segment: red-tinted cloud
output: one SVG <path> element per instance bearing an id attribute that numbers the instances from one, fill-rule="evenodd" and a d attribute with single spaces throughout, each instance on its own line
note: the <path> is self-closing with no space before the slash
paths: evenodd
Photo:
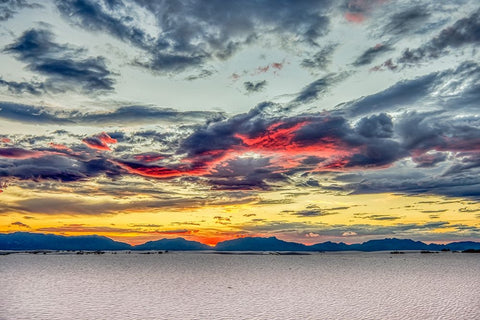
<path id="1" fill-rule="evenodd" d="M 347 10 L 344 15 L 346 20 L 355 23 L 362 23 L 366 18 L 369 13 L 377 6 L 383 4 L 387 0 L 350 0 L 347 4 Z"/>
<path id="2" fill-rule="evenodd" d="M 191 168 L 184 165 L 180 165 L 176 167 L 170 168 L 164 166 L 146 165 L 141 164 L 137 163 L 133 163 L 117 161 L 111 161 L 118 165 L 129 173 L 147 177 L 156 178 L 170 178 L 185 175 L 204 175 L 207 171 L 206 169 L 201 167 L 197 168 Z"/>
<path id="3" fill-rule="evenodd" d="M 281 70 L 283 67 L 284 63 L 283 62 L 281 63 L 273 63 L 271 64 L 272 68 L 279 70 Z"/>
<path id="4" fill-rule="evenodd" d="M 11 139 L 7 138 L 3 137 L 5 138 L 1 138 L 0 141 L 4 143 L 11 143 Z"/>
<path id="5" fill-rule="evenodd" d="M 272 167 L 263 169 L 278 173 L 298 166 L 308 157 L 325 158 L 313 170 L 328 169 L 328 170 L 345 168 L 350 162 L 347 160 L 354 152 L 358 152 L 360 149 L 345 142 L 341 139 L 343 122 L 338 123 L 338 119 L 320 118 L 312 118 L 311 120 L 293 119 L 286 121 L 278 121 L 269 125 L 258 133 L 252 134 L 232 132 L 230 137 L 203 137 L 201 141 L 210 140 L 209 147 L 217 145 L 217 149 L 204 149 L 184 158 L 178 163 L 156 164 L 158 165 L 145 164 L 146 160 L 167 160 L 143 155 L 138 155 L 133 158 L 142 162 L 118 160 L 111 160 L 129 173 L 154 178 L 169 178 L 181 176 L 203 176 L 216 177 L 215 173 L 220 166 L 227 163 L 227 161 L 250 152 L 261 154 L 270 158 Z M 239 184 L 246 184 L 252 181 L 239 180 Z M 199 144 L 194 144 L 190 147 L 198 148 Z M 248 188 L 253 187 L 249 183 Z M 317 136 L 320 132 L 322 136 Z"/>
<path id="6" fill-rule="evenodd" d="M 274 75 L 278 75 L 278 72 L 283 69 L 283 68 L 285 64 L 285 60 L 281 62 L 273 62 L 266 65 L 256 67 L 255 69 L 249 71 L 247 70 L 243 70 L 242 72 L 238 73 L 234 73 L 229 77 L 234 81 L 235 81 L 239 79 L 243 76 L 244 76 L 248 75 L 253 76 L 266 73 L 272 70 Z"/>
<path id="7" fill-rule="evenodd" d="M 351 22 L 356 23 L 362 23 L 365 19 L 365 18 L 364 14 L 360 13 L 354 13 L 348 12 L 346 13 L 345 14 L 345 19 Z"/>
<path id="8" fill-rule="evenodd" d="M 269 70 L 270 66 L 271 65 L 268 65 L 263 67 L 259 67 L 256 69 L 256 73 L 265 73 Z"/>
<path id="9" fill-rule="evenodd" d="M 108 144 L 113 144 L 117 143 L 117 140 L 110 137 L 107 133 L 103 132 L 100 134 L 92 137 L 88 137 L 82 140 L 87 146 L 94 149 L 111 151 L 109 150 L 111 150 Z"/>
<path id="10" fill-rule="evenodd" d="M 283 61 L 281 62 L 274 62 L 269 64 L 265 66 L 260 66 L 255 69 L 251 74 L 251 75 L 255 75 L 259 74 L 266 73 L 270 70 L 274 70 L 273 71 L 274 74 L 278 74 L 278 70 L 279 72 L 283 67 L 285 62 Z"/>
<path id="11" fill-rule="evenodd" d="M 149 154 L 142 154 L 134 155 L 134 158 L 139 161 L 144 162 L 156 162 L 156 161 L 164 159 L 164 156 L 159 154 L 151 153 L 147 153 Z"/>
<path id="12" fill-rule="evenodd" d="M 235 137 L 239 138 L 245 146 L 243 150 L 246 152 L 251 151 L 275 155 L 278 159 L 274 163 L 286 169 L 296 167 L 306 156 L 311 156 L 331 158 L 335 158 L 339 156 L 344 156 L 356 150 L 352 146 L 347 153 L 347 148 L 339 138 L 334 136 L 325 136 L 311 141 L 307 140 L 298 139 L 298 131 L 311 123 L 308 121 L 302 121 L 297 123 L 289 124 L 282 122 L 275 123 L 268 127 L 266 131 L 260 135 L 252 138 L 247 137 L 246 135 L 236 134 Z"/>
<path id="13" fill-rule="evenodd" d="M 370 71 L 383 71 L 386 69 L 393 71 L 394 70 L 398 68 L 398 65 L 395 65 L 392 60 L 393 59 L 388 59 L 383 63 L 379 65 L 375 66 L 370 69 Z"/>
<path id="14" fill-rule="evenodd" d="M 48 144 L 50 145 L 49 146 L 54 149 L 61 151 L 73 152 L 72 149 L 69 148 L 64 145 L 60 144 L 57 144 L 52 142 Z"/>
<path id="15" fill-rule="evenodd" d="M 11 147 L 13 148 L 0 148 L 0 157 L 16 159 L 24 159 L 37 158 L 50 154 L 49 152 L 39 151 L 33 151 L 19 148 L 15 148 Z"/>

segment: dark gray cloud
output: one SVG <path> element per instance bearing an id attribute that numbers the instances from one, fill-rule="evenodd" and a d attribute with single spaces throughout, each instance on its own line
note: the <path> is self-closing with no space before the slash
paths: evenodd
<path id="1" fill-rule="evenodd" d="M 480 186 L 480 180 L 477 176 L 477 172 L 469 175 L 464 172 L 446 176 L 442 175 L 437 175 L 417 170 L 410 170 L 407 172 L 402 171 L 397 173 L 388 170 L 384 172 L 374 172 L 359 174 L 350 177 L 342 176 L 337 177 L 342 183 L 342 189 L 357 194 L 389 192 L 418 195 L 423 194 L 433 194 L 451 197 L 458 197 L 480 199 L 480 192 L 478 191 Z"/>
<path id="2" fill-rule="evenodd" d="M 10 102 L 0 102 L 0 117 L 4 119 L 12 120 L 21 122 L 32 123 L 53 123 L 61 124 L 72 123 L 67 117 L 63 117 L 52 110 L 48 108 L 14 103 Z"/>
<path id="3" fill-rule="evenodd" d="M 345 207 L 337 208 L 328 208 L 330 209 L 323 208 L 323 209 L 318 206 L 313 204 L 314 205 L 309 205 L 303 210 L 296 211 L 290 212 L 290 214 L 295 216 L 302 217 L 315 217 L 331 215 L 338 214 L 337 210 L 343 210 L 344 208 Z"/>
<path id="4" fill-rule="evenodd" d="M 37 151 L 26 151 L 20 154 L 17 150 L 15 157 L 10 156 L 0 155 L 0 177 L 8 177 L 17 178 L 23 180 L 32 180 L 36 181 L 45 180 L 52 180 L 65 182 L 69 182 L 88 179 L 96 176 L 105 175 L 111 177 L 119 176 L 122 171 L 119 167 L 106 159 L 100 158 L 95 159 L 75 157 L 68 154 L 62 155 L 58 155 L 46 153 L 41 153 Z"/>
<path id="5" fill-rule="evenodd" d="M 189 76 L 184 79 L 190 81 L 191 81 L 199 79 L 207 78 L 211 76 L 215 73 L 215 71 L 204 69 L 197 74 L 194 74 Z"/>
<path id="6" fill-rule="evenodd" d="M 194 121 L 216 121 L 224 119 L 225 115 L 221 112 L 207 111 L 187 111 L 183 112 L 168 108 L 162 108 L 150 106 L 125 106 L 109 111 L 84 113 L 78 110 L 69 111 L 65 110 L 59 111 L 45 107 L 20 104 L 9 102 L 0 102 L 0 118 L 22 122 L 33 123 L 72 124 L 90 124 L 97 125 L 131 123 L 157 123 L 163 121 L 171 122 Z"/>
<path id="7" fill-rule="evenodd" d="M 480 67 L 476 62 L 470 61 L 464 61 L 454 68 L 430 73 L 419 77 L 400 81 L 384 90 L 342 105 L 337 110 L 350 118 L 370 113 L 384 112 L 385 111 L 392 112 L 402 110 L 407 110 L 412 107 L 416 110 L 439 110 L 439 112 L 450 111 L 457 114 L 460 109 L 466 112 L 474 112 L 478 106 L 478 100 L 480 97 Z"/>
<path id="8" fill-rule="evenodd" d="M 266 158 L 254 159 L 256 158 L 236 158 L 213 168 L 207 176 L 209 178 L 209 182 L 215 189 L 226 190 L 266 190 L 271 189 L 271 183 L 282 181 L 286 179 L 283 175 L 275 172 L 281 168 L 277 167 L 270 163 L 270 159 Z"/>
<path id="9" fill-rule="evenodd" d="M 157 123 L 162 120 L 170 122 L 199 120 L 202 121 L 216 121 L 224 119 L 225 115 L 221 112 L 209 111 L 186 111 L 182 112 L 171 108 L 163 108 L 148 106 L 128 106 L 124 107 L 121 107 L 109 112 L 92 113 L 84 114 L 77 114 L 70 118 L 79 123 L 124 123 L 128 122 L 132 123 L 139 122 L 152 122 Z"/>
<path id="10" fill-rule="evenodd" d="M 312 102 L 328 92 L 331 87 L 346 79 L 350 74 L 345 72 L 340 74 L 331 73 L 311 83 L 306 86 L 298 93 L 296 97 L 292 102 L 292 104 L 300 104 Z"/>
<path id="11" fill-rule="evenodd" d="M 437 149 L 446 147 L 445 135 L 449 125 L 438 121 L 442 118 L 435 117 L 435 113 L 420 113 L 412 112 L 403 115 L 403 117 L 396 123 L 396 130 L 402 138 L 402 145 L 409 150 L 422 150 L 426 151 L 435 148 Z M 437 119 L 436 122 L 431 119 Z"/>
<path id="12" fill-rule="evenodd" d="M 412 156 L 412 160 L 417 163 L 417 167 L 425 168 L 432 167 L 436 166 L 439 163 L 443 162 L 447 160 L 447 155 L 446 153 L 438 152 L 435 152 L 431 153 L 425 153 L 418 156 Z"/>
<path id="13" fill-rule="evenodd" d="M 0 86 L 3 86 L 7 88 L 9 92 L 15 94 L 19 94 L 28 93 L 34 95 L 40 95 L 46 92 L 45 84 L 40 82 L 21 82 L 9 81 L 3 80 L 0 76 Z"/>
<path id="14" fill-rule="evenodd" d="M 374 113 L 389 110 L 394 110 L 397 108 L 414 104 L 426 97 L 430 92 L 436 81 L 438 79 L 439 73 L 435 72 L 430 74 L 416 78 L 412 80 L 403 80 L 384 90 L 375 94 L 361 98 L 354 102 L 346 110 L 350 116 L 356 116 L 369 113 Z"/>
<path id="15" fill-rule="evenodd" d="M 338 45 L 330 45 L 323 48 L 319 51 L 309 58 L 305 58 L 300 65 L 313 71 L 317 70 L 326 70 L 331 62 L 331 58 L 337 46 Z"/>
<path id="16" fill-rule="evenodd" d="M 16 41 L 5 48 L 4 52 L 15 55 L 17 59 L 25 63 L 30 70 L 46 77 L 44 87 L 52 91 L 59 91 L 61 92 L 74 89 L 79 89 L 85 92 L 108 91 L 113 90 L 114 79 L 112 79 L 113 73 L 107 68 L 105 58 L 101 57 L 85 57 L 86 50 L 82 48 L 76 48 L 66 44 L 59 44 L 55 42 L 53 33 L 48 30 L 42 29 L 30 29 L 22 34 Z"/>
<path id="17" fill-rule="evenodd" d="M 446 54 L 447 50 L 450 49 L 455 50 L 466 45 L 473 44 L 478 44 L 480 41 L 480 10 L 477 10 L 469 16 L 457 21 L 451 26 L 444 29 L 435 37 L 426 43 L 419 47 L 414 49 L 406 49 L 398 60 L 401 63 L 414 64 L 429 59 L 434 59 Z"/>
<path id="18" fill-rule="evenodd" d="M 424 25 L 431 15 L 427 8 L 422 6 L 415 6 L 394 14 L 389 17 L 388 22 L 383 28 L 384 32 L 395 35 L 401 35 L 410 33 L 417 30 Z"/>
<path id="19" fill-rule="evenodd" d="M 383 55 L 387 52 L 394 50 L 393 49 L 390 45 L 386 44 L 377 44 L 377 45 L 364 51 L 354 62 L 353 65 L 358 67 L 359 66 L 370 64 L 372 62 L 379 56 Z"/>
<path id="20" fill-rule="evenodd" d="M 401 217 L 397 216 L 388 215 L 380 214 L 354 214 L 354 216 L 362 219 L 366 219 L 378 221 L 389 221 L 401 219 Z"/>
<path id="21" fill-rule="evenodd" d="M 3 0 L 1 1 L 0 2 L 0 21 L 5 21 L 13 17 L 19 11 L 26 8 L 38 8 L 42 7 L 40 4 L 25 0 Z"/>
<path id="22" fill-rule="evenodd" d="M 393 135 L 393 123 L 391 117 L 384 113 L 380 114 L 362 118 L 358 123 L 356 127 L 357 132 L 361 135 L 368 138 L 374 138 L 372 137 L 381 138 L 391 138 Z"/>
<path id="23" fill-rule="evenodd" d="M 272 35 L 281 38 L 298 38 L 298 42 L 317 45 L 318 39 L 328 31 L 329 20 L 326 15 L 331 1 L 282 1 L 268 0 L 256 2 L 243 2 L 215 0 L 206 2 L 202 1 L 149 1 L 137 0 L 133 2 L 122 1 L 58 0 L 56 4 L 63 17 L 69 21 L 88 30 L 105 32 L 147 52 L 147 59 L 137 59 L 136 64 L 157 72 L 177 72 L 193 67 L 200 67 L 212 59 L 227 59 L 244 46 L 265 36 Z M 154 17 L 157 30 L 153 31 L 138 27 L 135 12 L 145 10 Z"/>
<path id="24" fill-rule="evenodd" d="M 17 221 L 10 224 L 13 226 L 15 226 L 25 228 L 29 228 L 27 229 L 31 228 L 30 226 L 26 224 L 19 221 Z"/>
<path id="25" fill-rule="evenodd" d="M 266 87 L 267 83 L 266 79 L 262 81 L 258 81 L 254 82 L 248 81 L 243 83 L 244 87 L 247 92 L 248 93 L 252 93 L 261 91 Z"/>

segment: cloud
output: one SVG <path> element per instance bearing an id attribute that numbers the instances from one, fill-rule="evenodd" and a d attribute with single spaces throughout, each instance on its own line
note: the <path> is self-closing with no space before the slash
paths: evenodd
<path id="1" fill-rule="evenodd" d="M 393 135 L 393 123 L 391 117 L 384 113 L 380 114 L 362 118 L 358 123 L 356 127 L 357 132 L 361 135 L 368 138 L 391 138 Z"/>
<path id="2" fill-rule="evenodd" d="M 344 16 L 347 21 L 354 23 L 361 23 L 367 18 L 371 11 L 375 9 L 375 7 L 379 6 L 385 2 L 385 0 L 347 0 L 345 6 L 345 12 Z"/>
<path id="3" fill-rule="evenodd" d="M 446 153 L 438 152 L 427 152 L 429 153 L 424 153 L 417 156 L 412 156 L 412 160 L 417 163 L 417 167 L 421 167 L 425 168 L 432 167 L 436 166 L 439 163 L 443 162 L 447 160 L 447 155 Z"/>
<path id="4" fill-rule="evenodd" d="M 28 93 L 32 95 L 40 95 L 46 92 L 45 84 L 40 82 L 21 82 L 9 81 L 3 80 L 0 76 L 0 86 L 3 86 L 7 88 L 9 92 L 15 94 L 19 94 Z"/>
<path id="5" fill-rule="evenodd" d="M 110 137 L 107 133 L 103 132 L 93 137 L 88 137 L 82 140 L 89 148 L 93 148 L 94 149 L 111 151 L 110 147 L 107 145 L 117 143 L 117 140 Z"/>
<path id="6" fill-rule="evenodd" d="M 320 236 L 319 234 L 311 232 L 308 233 L 304 236 L 311 238 L 315 238 Z"/>
<path id="7" fill-rule="evenodd" d="M 2 0 L 0 3 L 0 21 L 5 21 L 10 19 L 21 10 L 25 8 L 38 8 L 42 7 L 41 5 L 36 3 L 32 3 L 31 1 L 23 0 Z"/>
<path id="8" fill-rule="evenodd" d="M 387 52 L 393 50 L 388 44 L 383 44 L 379 43 L 373 47 L 369 48 L 358 57 L 353 64 L 353 65 L 358 67 L 359 66 L 370 64 L 375 59 L 379 56 L 382 55 Z"/>
<path id="9" fill-rule="evenodd" d="M 253 93 L 262 91 L 266 87 L 267 83 L 266 79 L 262 81 L 258 81 L 254 82 L 248 81 L 243 83 L 244 85 L 244 87 L 248 94 L 249 93 Z"/>
<path id="10" fill-rule="evenodd" d="M 398 216 L 385 215 L 383 214 L 355 214 L 355 216 L 359 218 L 372 220 L 379 221 L 387 221 L 398 220 L 402 218 Z"/>
<path id="11" fill-rule="evenodd" d="M 266 190 L 271 188 L 268 182 L 275 182 L 282 181 L 286 179 L 282 174 L 276 173 L 280 168 L 273 165 L 268 158 L 236 158 L 234 159 L 230 159 L 219 164 L 210 169 L 207 175 L 209 183 L 217 190 Z"/>
<path id="12" fill-rule="evenodd" d="M 94 159 L 74 157 L 67 154 L 63 155 L 35 154 L 35 151 L 24 153 L 15 153 L 15 158 L 11 159 L 0 159 L 0 177 L 8 177 L 17 178 L 23 180 L 31 180 L 35 181 L 46 180 L 50 180 L 68 182 L 83 180 L 101 175 L 105 175 L 111 177 L 118 176 L 121 171 L 120 167 L 105 159 Z"/>
<path id="13" fill-rule="evenodd" d="M 106 176 L 116 178 L 130 175 L 199 184 L 216 191 L 256 191 L 274 190 L 289 185 L 332 192 L 368 193 L 372 192 L 431 193 L 452 196 L 476 197 L 479 193 L 473 189 L 480 183 L 475 175 L 480 169 L 480 122 L 474 111 L 476 88 L 480 68 L 475 62 L 465 62 L 454 68 L 403 81 L 375 94 L 349 102 L 330 112 L 290 113 L 284 106 L 269 102 L 262 103 L 245 113 L 229 116 L 223 113 L 193 112 L 141 106 L 121 107 L 110 111 L 82 113 L 78 110 L 59 111 L 49 108 L 7 103 L 0 104 L 0 117 L 28 123 L 82 124 L 129 123 L 163 123 L 176 124 L 182 119 L 192 119 L 193 124 L 157 132 L 161 128 L 124 131 L 116 130 L 87 137 L 67 136 L 61 131 L 40 137 L 21 135 L 14 138 L 18 145 L 5 145 L 0 151 L 0 176 L 34 181 L 51 180 L 72 182 Z M 406 112 L 407 107 L 421 102 L 417 112 Z M 109 150 L 114 141 L 118 142 L 112 152 L 96 152 L 95 149 Z M 465 110 L 462 117 L 456 117 L 455 112 L 460 109 Z M 323 183 L 327 177 L 336 183 Z"/>
<path id="14" fill-rule="evenodd" d="M 300 217 L 315 217 L 322 216 L 325 214 L 320 210 L 321 209 L 317 207 L 315 208 L 311 208 L 294 212 L 293 215 Z"/>
<path id="15" fill-rule="evenodd" d="M 302 67 L 313 70 L 326 70 L 328 66 L 329 66 L 331 62 L 331 58 L 337 46 L 338 45 L 328 45 L 317 52 L 310 58 L 306 58 L 302 60 L 301 65 Z"/>
<path id="16" fill-rule="evenodd" d="M 344 210 L 349 208 L 347 207 L 325 208 L 321 208 L 317 205 L 313 204 L 312 205 L 308 205 L 304 210 L 296 211 L 291 212 L 290 214 L 293 215 L 300 217 L 317 217 L 322 216 L 333 215 L 338 214 L 337 210 Z"/>
<path id="17" fill-rule="evenodd" d="M 92 201 L 91 197 L 70 197 L 60 196 L 53 197 L 49 196 L 43 197 L 29 197 L 3 204 L 1 210 L 4 212 L 21 212 L 25 214 L 62 215 L 77 216 L 89 216 L 112 215 L 123 213 L 131 213 L 148 210 L 151 211 L 159 210 L 166 211 L 185 210 L 185 208 L 197 208 L 205 205 L 205 200 L 192 198 L 185 199 L 178 196 L 168 195 L 158 196 L 155 198 L 146 198 L 139 200 L 123 201 L 116 199 Z"/>
<path id="18" fill-rule="evenodd" d="M 434 59 L 446 54 L 447 49 L 455 49 L 463 46 L 480 42 L 480 10 L 477 10 L 470 15 L 457 21 L 451 26 L 444 29 L 435 37 L 418 48 L 412 49 L 407 48 L 398 60 L 400 63 L 409 64 L 414 64 L 429 59 Z"/>
<path id="19" fill-rule="evenodd" d="M 0 157 L 6 158 L 17 159 L 26 159 L 37 158 L 42 157 L 48 154 L 48 153 L 40 151 L 33 151 L 20 148 L 11 147 L 9 148 L 0 148 Z"/>
<path id="20" fill-rule="evenodd" d="M 37 84 L 37 87 L 43 87 L 54 92 L 62 92 L 70 90 L 79 89 L 84 92 L 109 91 L 113 90 L 114 79 L 112 79 L 113 73 L 107 69 L 105 58 L 101 57 L 85 57 L 86 50 L 82 48 L 76 48 L 67 44 L 59 44 L 54 41 L 54 36 L 51 31 L 44 29 L 31 29 L 24 32 L 16 41 L 5 48 L 4 52 L 12 54 L 20 61 L 24 62 L 30 70 L 46 77 L 44 85 Z"/>
<path id="21" fill-rule="evenodd" d="M 439 73 L 435 72 L 409 80 L 403 80 L 380 92 L 358 99 L 345 109 L 349 116 L 356 116 L 368 113 L 372 113 L 381 112 L 387 110 L 393 111 L 403 106 L 408 106 L 416 103 L 426 97 L 431 91 L 434 86 L 435 82 L 439 77 Z"/>
<path id="22" fill-rule="evenodd" d="M 240 3 L 228 1 L 151 2 L 147 1 L 138 1 L 134 2 L 118 1 L 62 0 L 55 3 L 63 17 L 74 24 L 88 30 L 105 32 L 146 52 L 145 58 L 137 59 L 135 64 L 159 73 L 178 72 L 193 68 L 200 69 L 210 61 L 227 59 L 245 46 L 262 38 L 285 39 L 299 39 L 293 42 L 309 45 L 316 45 L 320 37 L 327 33 L 329 20 L 326 14 L 331 1 L 298 1 L 294 3 L 269 0 L 258 2 Z M 145 17 L 152 19 L 153 28 L 146 29 L 138 22 Z"/>
<path id="23" fill-rule="evenodd" d="M 12 223 L 9 225 L 14 226 L 24 228 L 30 229 L 31 228 L 30 226 L 19 221 L 17 221 Z"/>
<path id="24" fill-rule="evenodd" d="M 331 73 L 321 78 L 320 78 L 304 87 L 297 95 L 295 99 L 292 102 L 292 104 L 304 104 L 309 103 L 317 99 L 322 95 L 326 94 L 331 87 L 342 81 L 348 77 L 348 73 L 344 72 L 339 74 Z"/>
<path id="25" fill-rule="evenodd" d="M 29 123 L 54 123 L 61 124 L 70 123 L 72 122 L 65 117 L 65 118 L 57 116 L 54 111 L 47 108 L 15 103 L 9 102 L 0 102 L 0 117 L 5 119 Z"/>
<path id="26" fill-rule="evenodd" d="M 0 101 L 0 118 L 27 123 L 33 123 L 83 125 L 83 124 L 94 125 L 116 124 L 157 123 L 162 121 L 169 122 L 180 122 L 191 121 L 193 122 L 216 121 L 224 119 L 225 115 L 221 112 L 209 111 L 186 111 L 182 112 L 171 108 L 162 108 L 151 106 L 124 106 L 110 111 L 98 112 L 89 112 L 85 113 L 78 110 L 65 110 L 59 111 L 52 108 L 14 103 L 10 102 Z"/>
<path id="27" fill-rule="evenodd" d="M 464 226 L 451 224 L 446 221 L 439 221 L 424 223 L 398 223 L 386 226 L 382 225 L 358 224 L 347 225 L 343 224 L 332 224 L 305 222 L 271 221 L 266 221 L 263 223 L 258 223 L 245 225 L 243 230 L 248 232 L 276 234 L 285 236 L 290 235 L 297 237 L 299 233 L 306 235 L 312 233 L 340 241 L 345 237 L 349 237 L 357 239 L 388 237 L 402 237 L 406 238 L 419 237 L 430 239 L 458 239 L 458 230 L 463 230 Z M 477 227 L 472 227 L 470 235 L 474 237 L 478 235 L 479 231 Z M 442 229 L 442 234 L 437 231 Z"/>
<path id="28" fill-rule="evenodd" d="M 227 225 L 231 224 L 231 219 L 229 217 L 215 216 L 213 218 L 217 224 Z"/>
<path id="29" fill-rule="evenodd" d="M 161 235 L 184 235 L 193 234 L 199 231 L 197 230 L 178 229 L 176 230 L 145 230 L 139 227 L 129 228 L 122 228 L 106 226 L 87 226 L 83 224 L 64 224 L 66 225 L 55 227 L 45 227 L 36 229 L 36 231 L 45 232 L 66 233 L 64 232 L 73 233 L 81 233 L 100 234 L 104 233 L 129 234 L 133 233 L 136 234 Z"/>
<path id="30" fill-rule="evenodd" d="M 185 80 L 190 81 L 207 78 L 211 76 L 215 73 L 215 71 L 204 69 L 203 69 L 197 74 L 191 75 L 185 78 Z"/>
<path id="31" fill-rule="evenodd" d="M 389 17 L 388 22 L 382 29 L 387 33 L 395 35 L 407 34 L 413 31 L 418 29 L 420 26 L 424 25 L 431 15 L 428 11 L 424 6 L 415 6 L 399 12 L 393 14 Z"/>

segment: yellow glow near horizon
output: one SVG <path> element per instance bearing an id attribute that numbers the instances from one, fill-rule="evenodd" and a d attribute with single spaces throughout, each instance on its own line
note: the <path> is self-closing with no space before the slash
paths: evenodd
<path id="1" fill-rule="evenodd" d="M 132 195 L 117 199 L 105 195 L 93 196 L 74 194 L 53 195 L 46 192 L 33 195 L 17 187 L 12 187 L 2 194 L 2 202 L 12 204 L 12 208 L 0 214 L 0 232 L 26 231 L 73 235 L 99 234 L 134 244 L 166 237 L 182 237 L 213 244 L 217 241 L 247 235 L 273 235 L 303 243 L 311 243 L 330 238 L 322 234 L 322 230 L 337 226 L 352 227 L 359 225 L 375 228 L 408 224 L 421 225 L 438 222 L 448 222 L 448 224 L 429 230 L 430 235 L 447 233 L 456 230 L 455 224 L 476 227 L 480 225 L 478 218 L 480 204 L 466 199 L 431 196 L 410 196 L 394 194 L 339 195 L 320 193 L 298 193 L 294 195 L 284 191 L 266 192 L 245 203 L 225 205 L 212 202 L 197 206 L 181 207 L 182 200 L 170 207 L 155 207 L 154 198 L 143 195 Z M 64 212 L 61 208 L 33 208 L 21 207 L 32 198 L 50 200 L 65 204 Z M 355 229 L 343 233 L 339 233 L 329 237 L 337 240 L 342 238 L 346 242 L 357 239 Z M 299 226 L 298 236 L 287 235 L 285 229 L 288 224 L 295 224 Z M 318 239 L 301 235 L 302 227 L 306 230 L 318 230 Z M 278 230 L 270 225 L 278 224 Z M 104 206 L 108 211 L 102 212 Z M 96 211 L 88 212 L 89 208 Z"/>

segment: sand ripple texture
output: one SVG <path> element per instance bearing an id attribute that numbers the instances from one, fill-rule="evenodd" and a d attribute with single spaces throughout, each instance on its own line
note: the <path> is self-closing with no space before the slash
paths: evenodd
<path id="1" fill-rule="evenodd" d="M 480 319 L 480 255 L 455 253 L 390 255 L 389 253 L 328 253 L 297 256 L 257 255 L 224 255 L 176 252 L 161 255 L 123 254 L 85 255 L 39 255 L 19 254 L 0 256 L 0 320 L 40 319 L 143 319 L 383 319 Z"/>

